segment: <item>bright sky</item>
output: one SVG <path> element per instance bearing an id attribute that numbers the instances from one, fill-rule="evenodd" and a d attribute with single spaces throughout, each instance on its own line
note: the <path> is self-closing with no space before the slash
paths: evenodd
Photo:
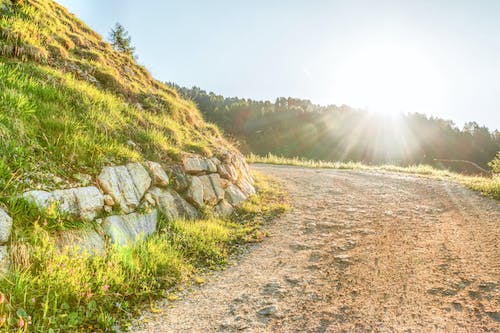
<path id="1" fill-rule="evenodd" d="M 227 96 L 274 100 L 278 96 L 305 98 L 319 104 L 343 104 L 388 113 L 400 111 L 419 112 L 450 119 L 460 126 L 466 121 L 475 121 L 492 129 L 500 129 L 500 0 L 413 0 L 329 0 L 286 0 L 221 0 L 205 1 L 182 0 L 172 1 L 140 0 L 57 0 L 106 38 L 116 22 L 122 23 L 131 35 L 141 63 L 158 79 L 190 87 L 194 85 Z"/>

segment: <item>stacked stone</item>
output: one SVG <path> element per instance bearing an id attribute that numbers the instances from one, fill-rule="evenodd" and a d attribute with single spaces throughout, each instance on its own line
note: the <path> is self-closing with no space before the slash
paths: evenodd
<path id="1" fill-rule="evenodd" d="M 223 154 L 222 161 L 218 158 L 206 159 L 202 159 L 195 157 L 191 157 L 184 159 L 183 164 L 184 170 L 188 175 L 188 187 L 185 193 L 186 199 L 197 208 L 206 206 L 213 207 L 216 213 L 223 216 L 231 214 L 235 206 L 248 198 L 251 194 L 255 194 L 255 189 L 251 184 L 254 182 L 249 173 L 248 167 L 242 156 L 234 154 Z"/>
<path id="2" fill-rule="evenodd" d="M 200 209 L 211 209 L 216 214 L 223 217 L 230 215 L 237 206 L 255 192 L 249 168 L 242 154 L 227 151 L 218 153 L 218 157 L 206 158 L 194 155 L 184 157 L 181 164 L 165 168 L 158 163 L 149 161 L 142 163 L 130 163 L 126 165 L 104 167 L 96 180 L 96 186 L 90 186 L 60 190 L 50 192 L 37 190 L 25 192 L 22 196 L 42 210 L 53 209 L 77 219 L 96 222 L 100 226 L 98 229 L 62 231 L 58 236 L 59 244 L 63 247 L 91 253 L 104 253 L 106 246 L 106 239 L 119 246 L 130 244 L 156 232 L 159 212 L 169 221 L 180 219 L 195 219 L 199 217 Z M 12 220 L 4 210 L 0 209 L 0 264 L 8 252 L 5 244 L 9 239 Z"/>

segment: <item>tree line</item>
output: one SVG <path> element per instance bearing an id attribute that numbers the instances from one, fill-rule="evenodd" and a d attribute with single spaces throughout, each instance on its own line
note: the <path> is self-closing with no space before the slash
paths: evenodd
<path id="1" fill-rule="evenodd" d="M 393 163 L 401 166 L 423 163 L 438 166 L 445 165 L 458 171 L 470 171 L 470 163 L 461 163 L 457 160 L 470 161 L 486 169 L 492 166 L 492 161 L 500 150 L 500 134 L 499 130 L 491 131 L 486 127 L 473 122 L 466 123 L 463 128 L 458 128 L 452 121 L 417 113 L 411 113 L 391 116 L 372 113 L 344 105 L 340 106 L 333 105 L 323 106 L 313 104 L 309 100 L 279 97 L 274 102 L 237 98 L 228 98 L 194 87 L 190 89 L 171 84 L 185 97 L 194 101 L 206 119 L 216 124 L 228 134 L 239 141 L 243 151 L 262 155 L 270 153 L 287 157 L 301 157 L 309 159 L 337 161 L 358 161 L 369 164 Z"/>

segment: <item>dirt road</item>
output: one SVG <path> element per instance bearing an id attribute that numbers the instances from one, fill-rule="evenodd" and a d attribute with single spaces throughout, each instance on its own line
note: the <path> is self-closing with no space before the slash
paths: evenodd
<path id="1" fill-rule="evenodd" d="M 349 171 L 309 169 L 280 166 L 254 165 L 254 169 L 281 179 L 289 191 L 293 210 L 268 227 L 271 236 L 255 247 L 224 271 L 215 273 L 205 284 L 179 301 L 163 304 L 162 311 L 134 331 L 149 332 L 414 332 L 500 332 L 500 241 L 500 205 L 454 183 L 410 176 Z"/>

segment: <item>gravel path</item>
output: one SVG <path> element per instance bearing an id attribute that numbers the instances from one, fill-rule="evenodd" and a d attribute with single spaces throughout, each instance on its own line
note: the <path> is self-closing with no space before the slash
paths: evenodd
<path id="1" fill-rule="evenodd" d="M 289 192 L 293 210 L 268 227 L 271 236 L 256 246 L 230 267 L 209 277 L 206 283 L 176 302 L 162 302 L 159 313 L 146 315 L 133 332 L 425 332 L 500 332 L 500 295 L 499 291 L 500 265 L 500 206 L 495 201 L 483 198 L 459 185 L 448 182 L 402 175 L 262 165 L 253 165 L 254 169 L 283 180 Z"/>

